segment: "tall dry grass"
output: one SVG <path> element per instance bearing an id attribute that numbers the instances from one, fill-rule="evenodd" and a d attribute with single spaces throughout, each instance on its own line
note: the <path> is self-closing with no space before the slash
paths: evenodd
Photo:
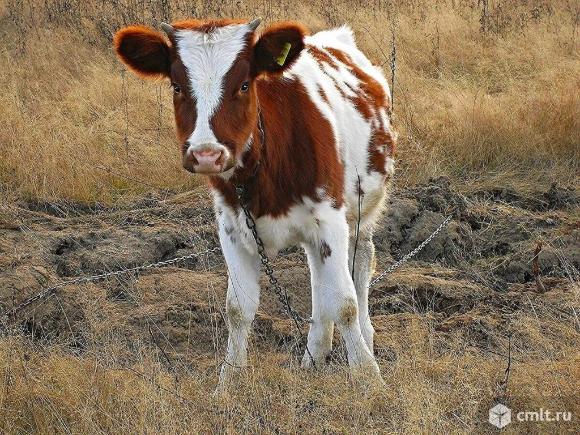
<path id="1" fill-rule="evenodd" d="M 3 191 L 31 198 L 110 202 L 122 197 L 159 189 L 178 191 L 190 188 L 197 180 L 182 173 L 174 139 L 169 88 L 163 83 L 145 83 L 124 72 L 109 47 L 112 33 L 124 24 L 137 23 L 156 25 L 161 21 L 187 17 L 230 16 L 301 20 L 314 31 L 347 22 L 354 28 L 360 46 L 377 64 L 383 64 L 389 77 L 393 35 L 396 46 L 395 119 L 401 137 L 399 149 L 399 184 L 415 183 L 434 175 L 446 174 L 463 181 L 490 179 L 522 184 L 543 181 L 573 182 L 577 180 L 579 155 L 580 63 L 578 55 L 579 5 L 568 0 L 519 2 L 515 0 L 457 1 L 374 1 L 292 2 L 288 1 L 208 2 L 177 0 L 153 1 L 5 0 L 1 8 L 2 59 L 0 105 L 0 180 Z"/>
<path id="2" fill-rule="evenodd" d="M 314 31 L 347 22 L 353 26 L 361 48 L 389 74 L 393 35 L 396 46 L 395 119 L 400 135 L 398 184 L 410 184 L 444 173 L 467 186 L 480 180 L 524 185 L 550 181 L 577 182 L 579 157 L 578 34 L 580 6 L 569 0 L 425 0 L 319 1 L 264 0 L 203 2 L 192 0 L 0 0 L 0 195 L 52 201 L 112 202 L 156 190 L 185 191 L 198 181 L 182 172 L 174 138 L 170 89 L 162 82 L 143 82 L 124 72 L 109 47 L 113 31 L 130 23 L 154 24 L 188 16 L 261 16 L 266 20 L 293 19 L 302 21 Z M 213 335 L 192 341 L 213 341 L 215 349 L 187 343 L 185 366 L 169 366 L 141 321 L 124 313 L 123 303 L 111 302 L 118 290 L 113 282 L 110 288 L 87 285 L 65 289 L 85 330 L 59 331 L 54 340 L 17 334 L 0 338 L 0 433 L 235 433 L 485 433 L 492 429 L 486 421 L 487 408 L 497 399 L 506 364 L 507 334 L 514 332 L 513 366 L 506 395 L 513 409 L 572 410 L 577 425 L 580 383 L 577 318 L 564 317 L 550 298 L 512 314 L 509 323 L 486 305 L 452 319 L 456 332 L 441 332 L 440 312 L 409 312 L 373 317 L 380 365 L 387 388 L 369 388 L 354 381 L 343 360 L 315 373 L 300 371 L 282 344 L 274 346 L 258 332 L 251 349 L 251 366 L 228 397 L 213 398 L 225 332 L 223 324 L 207 315 L 192 326 L 194 333 L 211 330 Z M 150 291 L 158 300 L 140 309 L 171 327 L 171 303 L 191 300 L 157 276 Z M 554 425 L 520 424 L 509 426 L 505 433 L 530 433 L 554 430 Z M 215 296 L 201 305 L 219 318 L 222 296 Z M 552 297 L 578 300 L 576 286 Z M 557 426 L 558 432 L 574 433 L 574 424 Z M 160 346 L 172 349 L 167 336 Z M 87 341 L 78 348 L 76 334 Z"/>
<path id="3" fill-rule="evenodd" d="M 381 346 L 389 345 L 398 358 L 381 366 L 387 388 L 354 379 L 344 363 L 313 372 L 302 371 L 284 354 L 255 350 L 250 366 L 226 394 L 214 396 L 216 377 L 212 357 L 197 355 L 195 369 L 169 371 L 161 357 L 155 358 L 155 350 L 136 344 L 133 350 L 139 358 L 133 363 L 119 363 L 113 347 L 85 350 L 82 357 L 75 357 L 69 350 L 53 346 L 39 347 L 24 338 L 2 339 L 0 350 L 0 430 L 4 433 L 336 433 L 344 434 L 359 433 L 443 434 L 496 433 L 487 422 L 488 410 L 497 396 L 507 362 L 505 357 L 483 353 L 472 347 L 467 349 L 461 337 L 441 339 L 433 331 L 432 318 L 402 314 L 374 320 L 379 326 L 390 328 L 381 332 Z M 517 423 L 507 428 L 506 433 L 575 433 L 580 408 L 577 399 L 580 360 L 570 347 L 575 341 L 572 334 L 567 336 L 572 340 L 563 350 L 552 358 L 539 358 L 522 350 L 513 356 L 518 360 L 510 374 L 509 403 L 513 410 L 566 410 L 572 412 L 575 420 L 570 423 Z M 534 330 L 535 319 L 529 317 L 516 320 L 519 327 Z M 549 347 L 549 339 L 540 332 L 533 351 Z"/>

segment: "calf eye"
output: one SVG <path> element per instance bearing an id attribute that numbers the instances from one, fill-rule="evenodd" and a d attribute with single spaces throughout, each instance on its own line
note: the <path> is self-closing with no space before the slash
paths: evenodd
<path id="1" fill-rule="evenodd" d="M 172 83 L 171 85 L 175 93 L 177 94 L 181 93 L 181 89 L 179 85 L 175 83 Z"/>
<path id="2" fill-rule="evenodd" d="M 243 83 L 240 88 L 240 91 L 244 93 L 248 91 L 249 87 L 249 82 L 247 81 Z"/>

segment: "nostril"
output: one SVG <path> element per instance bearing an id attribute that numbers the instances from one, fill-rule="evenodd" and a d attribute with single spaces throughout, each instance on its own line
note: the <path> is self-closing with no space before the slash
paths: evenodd
<path id="1" fill-rule="evenodd" d="M 216 162 L 216 165 L 222 165 L 224 162 L 224 155 L 223 150 L 219 152 L 219 155 L 215 162 Z"/>

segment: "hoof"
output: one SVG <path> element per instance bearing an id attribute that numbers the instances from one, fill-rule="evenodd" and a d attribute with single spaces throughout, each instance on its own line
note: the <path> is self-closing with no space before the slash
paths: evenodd
<path id="1" fill-rule="evenodd" d="M 238 367 L 226 362 L 224 362 L 221 367 L 218 384 L 214 393 L 214 397 L 225 394 L 228 390 L 231 385 L 240 379 L 240 376 L 243 370 L 243 367 Z"/>
<path id="2" fill-rule="evenodd" d="M 301 367 L 304 369 L 312 369 L 319 365 L 319 363 L 313 361 L 313 360 L 308 353 L 309 352 L 305 352 L 301 362 Z"/>
<path id="3" fill-rule="evenodd" d="M 226 397 L 228 392 L 227 386 L 220 380 L 214 391 L 212 395 L 213 398 L 218 400 L 222 399 Z"/>
<path id="4" fill-rule="evenodd" d="M 386 384 L 383 378 L 382 378 L 378 364 L 374 361 L 366 363 L 368 364 L 361 365 L 352 369 L 353 375 L 353 379 L 368 387 L 384 387 Z"/>

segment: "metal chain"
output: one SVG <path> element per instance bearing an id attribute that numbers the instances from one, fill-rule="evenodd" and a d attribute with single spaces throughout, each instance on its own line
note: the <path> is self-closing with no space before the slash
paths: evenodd
<path id="1" fill-rule="evenodd" d="M 391 273 L 416 255 L 430 243 L 432 239 L 438 235 L 442 230 L 444 228 L 448 225 L 452 218 L 452 215 L 448 215 L 446 218 L 439 226 L 430 236 L 414 249 L 408 253 L 399 260 L 394 263 L 370 282 L 369 287 L 373 286 L 387 275 Z"/>
<path id="2" fill-rule="evenodd" d="M 303 339 L 303 335 L 300 329 L 300 323 L 312 323 L 312 319 L 306 319 L 293 309 L 290 303 L 289 297 L 285 289 L 280 286 L 265 250 L 264 244 L 257 231 L 256 223 L 247 206 L 247 193 L 244 186 L 236 186 L 236 191 L 240 205 L 245 216 L 246 224 L 250 230 L 254 239 L 261 262 L 270 284 L 287 315 L 291 317 L 295 324 L 301 340 Z M 435 237 L 448 225 L 452 218 L 452 215 L 448 215 L 444 221 L 439 226 L 430 236 L 414 249 L 384 271 L 371 282 L 369 287 L 374 285 L 396 269 L 401 266 L 420 252 Z M 306 350 L 314 366 L 314 360 L 306 344 Z"/>
<path id="3" fill-rule="evenodd" d="M 260 257 L 261 263 L 268 278 L 270 285 L 278 298 L 287 314 L 292 317 L 294 321 L 301 323 L 311 323 L 311 319 L 307 319 L 302 316 L 292 308 L 289 301 L 289 297 L 286 291 L 282 288 L 274 274 L 274 270 L 266 253 L 264 244 L 261 238 L 258 234 L 255 220 L 247 207 L 245 199 L 246 197 L 245 189 L 242 187 L 236 187 L 240 200 L 240 204 L 245 216 L 246 223 L 252 234 L 257 246 L 257 251 Z"/>
<path id="4" fill-rule="evenodd" d="M 240 205 L 245 215 L 246 220 L 246 224 L 250 230 L 255 241 L 262 266 L 272 288 L 287 315 L 292 319 L 295 325 L 300 341 L 304 341 L 304 336 L 300 328 L 301 324 L 308 323 L 312 323 L 312 319 L 307 319 L 300 315 L 297 311 L 293 309 L 290 303 L 289 297 L 285 289 L 283 289 L 274 275 L 274 271 L 266 252 L 264 244 L 257 231 L 256 223 L 247 206 L 247 192 L 243 186 L 236 186 L 236 191 Z M 305 349 L 313 366 L 316 366 L 315 361 L 309 349 L 307 344 L 305 344 Z"/>
<path id="5" fill-rule="evenodd" d="M 248 200 L 248 193 L 243 185 L 235 186 L 238 199 L 245 216 L 246 223 L 252 234 L 257 246 L 257 250 L 260 257 L 261 262 L 270 284 L 287 314 L 293 319 L 297 326 L 301 323 L 311 323 L 311 319 L 307 319 L 302 316 L 291 307 L 288 294 L 280 285 L 277 279 L 274 275 L 274 271 L 266 254 L 264 244 L 257 231 L 256 223 L 247 206 Z M 258 107 L 258 128 L 260 135 L 261 145 L 265 146 L 265 132 L 263 124 L 262 113 Z"/>
<path id="6" fill-rule="evenodd" d="M 60 282 L 53 286 L 44 289 L 35 295 L 27 299 L 15 307 L 3 314 L 0 318 L 11 318 L 24 309 L 38 301 L 47 298 L 58 290 L 70 285 L 93 282 L 130 273 L 135 273 L 154 268 L 158 268 L 167 266 L 214 252 L 219 251 L 221 247 L 216 247 L 202 252 L 194 253 L 176 258 L 126 269 L 119 270 L 86 277 L 79 277 L 71 280 Z M 252 234 L 256 243 L 259 256 L 270 284 L 287 314 L 293 319 L 296 324 L 303 323 L 311 323 L 311 319 L 306 319 L 292 308 L 287 292 L 282 288 L 274 275 L 274 271 L 266 254 L 264 244 L 258 234 L 255 221 L 246 206 L 245 201 L 241 200 L 241 206 L 246 218 L 246 223 Z M 371 287 L 415 256 L 429 244 L 451 221 L 453 215 L 449 215 L 430 236 L 413 250 L 397 261 L 371 281 L 368 287 Z M 237 188 L 239 199 L 246 197 L 244 188 Z"/>
<path id="7" fill-rule="evenodd" d="M 116 276 L 167 266 L 221 250 L 220 246 L 204 251 L 190 254 L 180 257 L 126 269 L 119 270 L 86 277 L 81 277 L 58 283 L 53 286 L 44 289 L 35 295 L 27 299 L 15 307 L 5 313 L 0 318 L 12 318 L 21 311 L 37 301 L 45 299 L 60 289 L 67 286 L 76 284 L 93 282 Z"/>

